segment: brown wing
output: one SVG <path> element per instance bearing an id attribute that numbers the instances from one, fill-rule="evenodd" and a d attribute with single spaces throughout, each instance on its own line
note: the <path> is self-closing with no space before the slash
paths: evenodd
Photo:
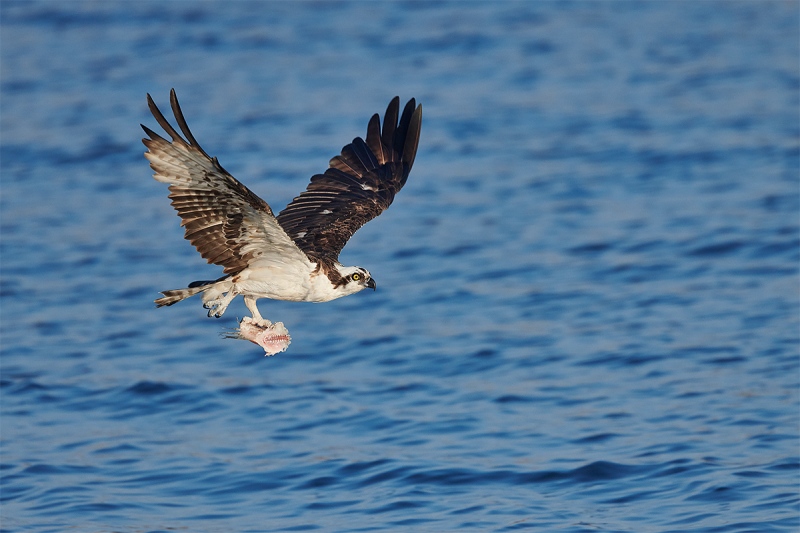
<path id="1" fill-rule="evenodd" d="M 155 173 L 154 179 L 169 184 L 169 197 L 182 220 L 181 225 L 185 227 L 185 237 L 208 262 L 223 266 L 226 274 L 237 274 L 255 260 L 275 258 L 278 262 L 290 258 L 304 260 L 303 254 L 278 224 L 268 204 L 223 169 L 216 158 L 209 157 L 190 132 L 173 89 L 170 93 L 171 107 L 177 123 L 186 140 L 170 125 L 148 94 L 148 105 L 155 119 L 171 138 L 171 143 L 142 124 L 143 129 L 150 138 L 142 141 L 148 149 L 145 155 Z"/>
<path id="2" fill-rule="evenodd" d="M 343 148 L 341 154 L 330 160 L 330 168 L 323 174 L 314 175 L 306 190 L 293 200 L 277 217 L 279 223 L 302 251 L 313 261 L 329 264 L 338 260 L 339 253 L 351 236 L 368 221 L 376 217 L 391 204 L 397 192 L 404 186 L 415 159 L 420 135 L 422 108 L 412 99 L 407 103 L 398 124 L 399 98 L 395 97 L 388 105 L 381 130 L 379 114 L 373 115 L 368 125 L 366 141 L 359 137 Z"/>

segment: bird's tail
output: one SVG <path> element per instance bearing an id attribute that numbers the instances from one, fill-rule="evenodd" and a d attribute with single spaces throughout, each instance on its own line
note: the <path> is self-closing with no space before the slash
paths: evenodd
<path id="1" fill-rule="evenodd" d="M 156 307 L 170 306 L 180 301 L 207 290 L 208 289 L 219 280 L 209 280 L 207 281 L 197 281 L 190 283 L 189 287 L 181 289 L 162 291 L 163 297 L 155 300 Z"/>

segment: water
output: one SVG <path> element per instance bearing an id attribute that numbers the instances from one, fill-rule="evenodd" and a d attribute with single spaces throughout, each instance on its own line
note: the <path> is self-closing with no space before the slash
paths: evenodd
<path id="1" fill-rule="evenodd" d="M 343 3 L 17 2 L 0 3 L 2 50 L 2 492 L 2 531 L 486 531 L 769 532 L 799 529 L 798 188 L 798 5 L 794 2 Z M 343 262 L 369 268 L 380 289 L 321 305 L 261 301 L 264 316 L 285 322 L 294 337 L 288 352 L 266 359 L 255 345 L 219 338 L 246 310 L 239 299 L 221 320 L 208 319 L 196 299 L 165 309 L 152 308 L 158 292 L 219 274 L 186 243 L 162 186 L 151 179 L 138 124 L 156 125 L 146 109 L 145 92 L 164 106 L 174 86 L 197 139 L 278 211 L 396 94 L 424 105 L 422 142 L 410 180 L 389 211 L 362 229 L 343 252 Z"/>

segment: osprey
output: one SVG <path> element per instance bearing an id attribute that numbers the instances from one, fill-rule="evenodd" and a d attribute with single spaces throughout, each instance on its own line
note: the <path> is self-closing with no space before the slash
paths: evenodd
<path id="1" fill-rule="evenodd" d="M 202 149 L 188 128 L 173 88 L 170 93 L 170 105 L 183 138 L 165 118 L 148 93 L 147 98 L 150 111 L 170 138 L 170 142 L 144 125 L 146 153 L 156 180 L 169 184 L 169 197 L 185 228 L 185 236 L 207 262 L 222 266 L 224 275 L 215 281 L 195 281 L 186 288 L 163 291 L 163 297 L 154 301 L 158 307 L 167 306 L 199 293 L 209 316 L 221 317 L 233 299 L 241 294 L 255 321 L 263 321 L 256 304 L 259 298 L 294 301 L 325 302 L 377 286 L 367 269 L 356 266 L 344 266 L 338 260 L 339 252 L 358 229 L 390 206 L 396 194 L 404 185 L 414 162 L 420 135 L 422 109 L 412 98 L 399 115 L 399 98 L 395 97 L 388 105 L 381 128 L 379 114 L 373 115 L 368 124 L 366 140 L 357 137 L 332 159 L 327 170 L 312 177 L 306 190 L 298 196 L 276 217 L 268 204 L 230 174 Z"/>

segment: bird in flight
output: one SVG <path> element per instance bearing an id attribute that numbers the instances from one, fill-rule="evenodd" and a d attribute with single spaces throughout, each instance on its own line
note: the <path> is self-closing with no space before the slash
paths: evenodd
<path id="1" fill-rule="evenodd" d="M 188 127 L 173 89 L 170 93 L 170 105 L 181 134 L 169 123 L 148 94 L 147 99 L 150 111 L 171 142 L 142 124 L 147 137 L 143 141 L 155 179 L 169 185 L 169 196 L 185 230 L 185 236 L 207 262 L 222 266 L 224 275 L 217 280 L 192 282 L 186 288 L 163 291 L 163 296 L 155 301 L 158 307 L 167 306 L 200 293 L 209 317 L 221 317 L 235 296 L 241 295 L 254 320 L 263 321 L 255 301 L 261 298 L 292 301 L 325 302 L 377 286 L 367 269 L 357 266 L 343 266 L 338 259 L 339 253 L 356 231 L 391 205 L 396 194 L 405 184 L 415 159 L 420 135 L 422 108 L 412 98 L 399 114 L 399 97 L 390 100 L 382 124 L 377 113 L 368 122 L 366 140 L 357 137 L 330 160 L 328 170 L 312 177 L 307 188 L 276 216 L 268 204 L 225 170 L 215 157 L 211 157 L 201 148 Z"/>

